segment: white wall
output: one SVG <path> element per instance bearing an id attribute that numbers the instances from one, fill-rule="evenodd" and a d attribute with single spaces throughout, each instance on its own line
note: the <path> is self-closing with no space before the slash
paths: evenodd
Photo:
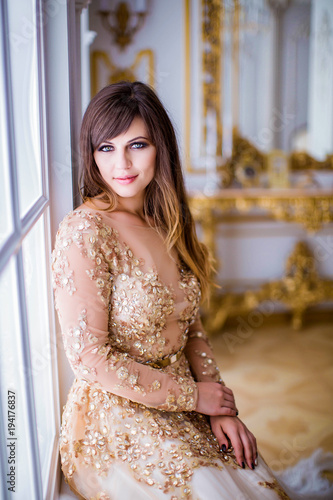
<path id="1" fill-rule="evenodd" d="M 248 27 L 245 32 L 240 34 L 240 118 L 239 129 L 242 135 L 248 139 L 263 152 L 269 151 L 274 145 L 274 125 L 276 118 L 273 108 L 274 104 L 274 43 L 275 39 L 274 35 L 275 21 L 273 11 L 261 0 L 256 0 L 257 7 L 260 11 L 260 16 L 249 15 L 246 23 Z"/>
<path id="2" fill-rule="evenodd" d="M 62 218 L 73 208 L 72 183 L 72 152 L 73 146 L 71 142 L 70 97 L 69 83 L 70 79 L 69 69 L 68 34 L 68 18 L 67 7 L 65 3 L 58 3 L 55 15 L 49 18 L 45 26 L 46 58 L 46 73 L 47 77 L 46 88 L 48 139 L 49 172 L 50 180 L 50 205 L 52 240 L 52 248 L 54 244 L 55 235 Z M 56 317 L 57 350 L 60 393 L 60 409 L 62 409 L 67 397 L 68 390 L 74 378 L 64 352 L 60 328 Z"/>
<path id="3" fill-rule="evenodd" d="M 313 252 L 316 259 L 317 270 L 323 276 L 333 278 L 333 225 L 328 225 L 315 235 L 307 233 L 300 225 L 292 223 L 274 222 L 252 222 L 233 224 L 221 224 L 218 230 L 218 241 L 219 255 L 222 261 L 222 267 L 219 273 L 219 281 L 225 290 L 243 291 L 248 288 L 255 288 L 265 282 L 280 279 L 284 274 L 286 261 L 298 240 L 306 241 Z"/>
<path id="4" fill-rule="evenodd" d="M 311 22 L 310 75 L 309 104 L 309 114 L 310 122 L 309 126 L 310 138 L 310 150 L 313 155 L 320 159 L 322 159 L 333 150 L 333 47 L 333 2 L 330 0 L 317 0 L 312 3 Z"/>
<path id="5" fill-rule="evenodd" d="M 153 49 L 155 61 L 154 75 L 156 91 L 170 114 L 181 142 L 183 135 L 184 89 L 184 54 L 183 41 L 184 33 L 183 2 L 178 0 L 153 0 L 146 4 L 151 5 L 151 9 L 143 27 L 134 37 L 134 44 L 129 45 L 122 51 L 113 42 L 112 35 L 103 28 L 98 14 L 99 2 L 94 0 L 89 8 L 90 16 L 90 30 L 98 33 L 91 47 L 92 51 L 99 50 L 106 51 L 115 66 L 125 68 L 130 67 L 134 62 L 136 54 L 140 51 L 146 49 Z M 143 68 L 138 71 L 138 79 L 142 79 L 146 76 Z M 105 81 L 105 85 L 109 82 Z"/>
<path id="6" fill-rule="evenodd" d="M 281 65 L 279 77 L 280 88 L 279 92 L 280 96 L 279 102 L 282 108 L 278 110 L 284 118 L 280 122 L 280 129 L 277 134 L 278 138 L 278 147 L 288 152 L 293 150 L 293 139 L 296 133 L 302 128 L 307 128 L 308 124 L 308 97 L 309 75 L 309 55 L 310 35 L 311 5 L 306 3 L 295 3 L 290 5 L 282 17 L 281 50 Z"/>

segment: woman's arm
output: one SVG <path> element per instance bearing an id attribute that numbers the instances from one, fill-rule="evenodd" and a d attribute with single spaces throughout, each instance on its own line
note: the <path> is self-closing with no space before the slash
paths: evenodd
<path id="1" fill-rule="evenodd" d="M 225 386 L 213 354 L 212 348 L 207 335 L 203 328 L 199 315 L 190 327 L 189 336 L 185 351 L 195 378 L 198 382 L 197 384 L 199 393 L 198 398 L 197 411 L 210 415 L 211 428 L 219 443 L 221 451 L 228 449 L 229 445 L 228 439 L 233 447 L 237 461 L 241 467 L 245 467 L 246 462 L 251 469 L 255 467 L 257 454 L 257 447 L 255 438 L 239 418 L 235 418 L 238 414 L 234 398 L 232 391 Z M 223 415 L 213 413 L 217 406 L 223 406 L 225 411 Z"/>
<path id="2" fill-rule="evenodd" d="M 236 416 L 238 413 L 235 403 L 233 392 L 225 386 L 213 354 L 211 346 L 207 335 L 203 328 L 199 314 L 198 314 L 194 322 L 190 327 L 188 334 L 188 340 L 185 349 L 185 353 L 188 360 L 194 377 L 197 382 L 198 392 L 198 401 L 196 411 L 210 415 L 225 415 Z"/>
<path id="3" fill-rule="evenodd" d="M 98 382 L 105 390 L 144 405 L 167 411 L 194 411 L 197 405 L 198 389 L 192 378 L 178 379 L 172 375 L 134 361 L 129 355 L 111 347 L 108 338 L 109 303 L 112 286 L 112 274 L 109 267 L 114 249 L 112 245 L 112 230 L 108 231 L 92 217 L 84 216 L 74 212 L 64 220 L 58 232 L 53 257 L 53 272 L 55 299 L 67 357 L 76 376 L 92 382 Z"/>
<path id="4" fill-rule="evenodd" d="M 200 382 L 218 382 L 224 385 L 221 375 L 214 357 L 210 343 L 207 334 L 203 328 L 199 313 L 198 313 L 194 323 L 190 326 L 188 334 L 188 339 L 185 350 L 186 356 L 190 364 L 192 372 L 196 380 Z"/>

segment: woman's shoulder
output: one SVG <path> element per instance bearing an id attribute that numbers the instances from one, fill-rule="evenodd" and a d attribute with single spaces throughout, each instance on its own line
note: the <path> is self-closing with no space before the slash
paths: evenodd
<path id="1" fill-rule="evenodd" d="M 95 234 L 96 236 L 100 235 L 104 238 L 114 232 L 114 228 L 110 224 L 106 224 L 102 215 L 99 211 L 86 203 L 84 203 L 67 213 L 62 220 L 59 226 L 57 234 L 57 238 L 67 236 L 78 236 L 79 233 L 84 234 Z"/>
<path id="2" fill-rule="evenodd" d="M 62 221 L 57 232 L 54 245 L 53 254 L 54 259 L 58 255 L 64 255 L 70 252 L 72 256 L 75 255 L 79 262 L 81 257 L 94 259 L 97 258 L 101 259 L 102 255 L 108 255 L 108 259 L 114 256 L 116 250 L 120 245 L 118 232 L 108 225 L 104 223 L 101 216 L 94 212 L 81 206 L 76 209 L 69 212 Z"/>
<path id="3" fill-rule="evenodd" d="M 154 226 L 154 222 L 151 217 L 148 221 L 144 216 L 131 211 L 125 210 L 120 207 L 110 210 L 108 204 L 99 199 L 92 199 L 94 200 L 89 200 L 81 205 L 77 210 L 87 211 L 88 213 L 92 213 L 101 218 L 108 225 L 117 229 L 125 230 L 125 228 L 145 228 L 152 229 Z"/>
<path id="4" fill-rule="evenodd" d="M 101 206 L 90 201 L 86 201 L 76 208 L 65 215 L 58 229 L 57 238 L 66 236 L 84 234 L 92 235 L 92 233 L 103 240 L 107 239 L 112 236 L 112 241 L 116 242 L 119 238 L 125 241 L 127 237 L 134 238 L 139 238 L 143 236 L 146 238 L 147 235 L 146 230 L 153 231 L 153 225 L 132 213 L 120 210 L 110 211 Z"/>
<path id="5" fill-rule="evenodd" d="M 70 211 L 64 216 L 59 225 L 59 230 L 63 230 L 65 228 L 69 226 L 82 225 L 82 222 L 85 226 L 84 221 L 94 221 L 96 218 L 96 214 L 83 207 L 83 205 Z"/>

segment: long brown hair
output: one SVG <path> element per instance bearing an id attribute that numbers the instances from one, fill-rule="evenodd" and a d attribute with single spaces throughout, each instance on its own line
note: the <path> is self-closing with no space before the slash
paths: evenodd
<path id="1" fill-rule="evenodd" d="M 177 142 L 174 129 L 167 113 L 158 97 L 150 87 L 141 82 L 122 81 L 103 88 L 90 102 L 83 118 L 80 140 L 81 160 L 81 192 L 83 201 L 96 197 L 108 203 L 108 211 L 117 209 L 117 196 L 102 178 L 93 156 L 94 152 L 103 141 L 109 140 L 128 130 L 134 118 L 139 116 L 145 124 L 150 141 L 156 148 L 156 157 L 155 176 L 146 189 L 144 204 L 144 213 L 147 223 L 165 232 L 167 249 L 175 248 L 183 262 L 192 270 L 199 280 L 203 297 L 207 298 L 212 268 L 206 247 L 198 241 L 192 216 L 190 212 L 186 195 Z"/>

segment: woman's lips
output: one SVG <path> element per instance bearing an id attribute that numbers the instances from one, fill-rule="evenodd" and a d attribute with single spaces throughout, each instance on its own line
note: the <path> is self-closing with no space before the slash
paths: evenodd
<path id="1" fill-rule="evenodd" d="M 114 179 L 121 184 L 126 185 L 131 183 L 136 179 L 137 175 L 133 176 L 129 176 L 116 178 Z"/>

